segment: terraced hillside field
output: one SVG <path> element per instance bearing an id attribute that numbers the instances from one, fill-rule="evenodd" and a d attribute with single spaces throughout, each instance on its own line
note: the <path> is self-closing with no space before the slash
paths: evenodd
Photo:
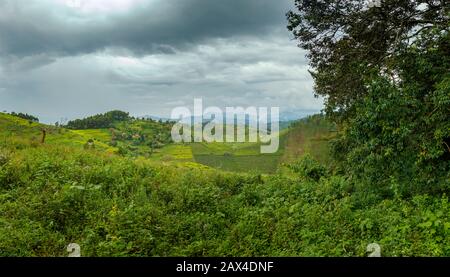
<path id="1" fill-rule="evenodd" d="M 45 143 L 51 145 L 64 145 L 85 148 L 88 144 L 100 151 L 125 156 L 142 157 L 158 163 L 187 165 L 197 167 L 209 167 L 225 171 L 238 172 L 250 172 L 266 174 L 275 173 L 282 163 L 294 161 L 306 153 L 311 153 L 318 161 L 327 162 L 328 158 L 328 142 L 332 134 L 332 126 L 319 116 L 307 118 L 291 123 L 290 127 L 280 131 L 280 139 L 278 152 L 271 154 L 261 154 L 261 143 L 257 142 L 231 143 L 167 143 L 152 147 L 153 137 L 161 137 L 161 133 L 167 133 L 168 126 L 162 125 L 155 121 L 137 120 L 122 121 L 114 123 L 114 128 L 89 129 L 75 130 L 32 122 L 10 115 L 0 114 L 1 133 L 6 137 L 12 137 L 18 140 L 23 140 L 38 144 L 42 143 L 43 130 L 46 130 Z"/>

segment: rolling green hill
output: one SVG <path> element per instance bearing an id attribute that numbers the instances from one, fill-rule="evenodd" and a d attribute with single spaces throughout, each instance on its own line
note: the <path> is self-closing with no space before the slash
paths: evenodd
<path id="1" fill-rule="evenodd" d="M 246 173 L 233 173 L 215 169 L 193 162 L 203 155 L 211 160 L 204 162 L 212 164 L 212 159 L 217 158 L 218 167 L 232 170 L 247 164 L 254 168 L 258 160 L 262 161 L 259 169 L 271 171 L 273 166 L 257 153 L 257 145 L 179 144 L 167 144 L 149 157 L 117 153 L 118 148 L 107 145 L 110 136 L 109 129 L 70 130 L 39 124 L 0 113 L 0 256 L 66 256 L 66 245 L 76 241 L 81 247 L 83 256 L 365 256 L 367 243 L 377 242 L 383 246 L 383 256 L 450 256 L 450 205 L 446 196 L 415 195 L 412 199 L 383 198 L 375 191 L 361 189 L 343 176 L 333 174 L 309 158 L 303 159 L 272 174 Z M 284 152 L 270 157 L 292 159 L 285 156 L 287 149 L 321 157 L 328 128 L 306 120 L 295 125 L 282 136 L 286 141 Z M 225 168 L 222 158 L 227 151 L 241 159 Z M 40 142 L 43 128 L 47 133 L 45 143 Z M 88 140 L 94 140 L 95 148 L 85 147 Z M 301 143 L 295 143 L 298 136 Z M 130 144 L 127 140 L 120 143 Z"/>
<path id="2" fill-rule="evenodd" d="M 115 149 L 109 146 L 106 140 L 102 140 L 97 138 L 104 138 L 108 135 L 104 131 L 98 130 L 87 130 L 85 131 L 71 130 L 54 126 L 33 122 L 14 116 L 8 114 L 0 113 L 0 138 L 5 142 L 18 145 L 22 144 L 36 146 L 42 143 L 43 135 L 43 131 L 45 131 L 45 138 L 44 143 L 50 145 L 64 145 L 78 147 L 82 147 L 91 139 L 95 139 L 96 146 L 101 150 L 113 153 Z"/>
<path id="3" fill-rule="evenodd" d="M 291 162 L 305 153 L 310 153 L 321 161 L 326 161 L 328 155 L 327 150 L 327 143 L 330 133 L 330 126 L 320 117 L 313 117 L 292 123 L 290 127 L 280 131 L 280 143 L 279 150 L 272 154 L 260 154 L 261 143 L 242 143 L 172 143 L 169 137 L 172 124 L 168 122 L 162 122 L 145 119 L 123 118 L 106 123 L 109 128 L 91 129 L 74 129 L 73 124 L 69 124 L 70 129 L 52 126 L 29 121 L 12 115 L 0 114 L 1 136 L 11 137 L 18 141 L 22 140 L 29 141 L 33 144 L 40 144 L 44 129 L 46 132 L 45 143 L 51 145 L 57 144 L 78 147 L 89 147 L 112 154 L 134 157 L 144 157 L 153 161 L 174 164 L 187 163 L 198 166 L 202 165 L 227 171 L 243 172 L 274 173 L 282 162 Z M 88 125 L 82 120 L 77 120 L 79 126 Z M 90 126 L 96 124 L 90 116 L 89 121 Z M 103 120 L 100 124 L 106 124 Z"/>

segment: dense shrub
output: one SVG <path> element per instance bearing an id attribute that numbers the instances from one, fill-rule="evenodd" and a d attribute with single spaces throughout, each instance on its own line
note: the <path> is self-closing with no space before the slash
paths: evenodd
<path id="1" fill-rule="evenodd" d="M 307 174 L 260 176 L 262 175 L 224 173 L 219 171 L 190 168 L 161 166 L 144 159 L 134 159 L 108 155 L 92 150 L 75 150 L 70 148 L 42 146 L 14 151 L 6 164 L 0 165 L 0 256 L 66 256 L 65 246 L 73 241 L 81 245 L 83 256 L 334 256 L 364 256 L 367 243 L 378 242 L 385 256 L 450 256 L 450 206 L 447 196 L 416 195 L 410 200 L 398 198 L 384 199 L 371 192 L 357 191 L 345 177 L 323 175 L 322 167 L 307 158 L 300 162 L 302 172 Z"/>
<path id="2" fill-rule="evenodd" d="M 389 190 L 409 198 L 417 193 L 441 194 L 450 192 L 450 77 L 448 70 L 450 63 L 449 48 L 449 32 L 426 31 L 412 44 L 399 53 L 395 60 L 395 67 L 398 81 L 378 73 L 367 81 L 367 93 L 352 105 L 355 112 L 344 125 L 340 137 L 334 144 L 333 153 L 345 172 L 363 186 L 377 188 L 381 194 L 387 194 Z"/>
<path id="3" fill-rule="evenodd" d="M 316 181 L 317 181 L 323 176 L 326 174 L 326 168 L 317 161 L 316 160 L 312 158 L 310 154 L 305 154 L 301 159 L 296 162 L 289 164 L 288 167 L 293 171 L 301 176 L 306 179 L 310 179 Z"/>

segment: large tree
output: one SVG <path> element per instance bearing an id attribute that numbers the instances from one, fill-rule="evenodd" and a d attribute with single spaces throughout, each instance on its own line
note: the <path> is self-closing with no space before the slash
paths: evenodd
<path id="1" fill-rule="evenodd" d="M 346 119 L 353 111 L 353 104 L 358 98 L 367 93 L 366 79 L 375 73 L 383 73 L 395 82 L 397 75 L 393 60 L 400 51 L 409 45 L 423 32 L 430 29 L 449 30 L 449 5 L 447 0 L 381 0 L 381 6 L 369 6 L 368 1 L 354 0 L 295 0 L 296 11 L 288 11 L 288 28 L 299 41 L 299 46 L 307 50 L 315 83 L 315 95 L 326 97 L 326 111 L 338 119 Z"/>
<path id="2" fill-rule="evenodd" d="M 450 192 L 450 14 L 448 1 L 382 0 L 380 6 L 370 7 L 362 1 L 320 0 L 295 0 L 297 11 L 288 12 L 288 27 L 299 41 L 299 46 L 307 50 L 315 83 L 315 93 L 326 98 L 325 108 L 328 116 L 340 123 L 341 131 L 333 147 L 339 169 L 343 168 L 348 176 L 357 178 L 359 183 L 375 185 L 390 193 L 400 184 L 395 191 L 406 195 L 415 191 L 438 192 Z"/>

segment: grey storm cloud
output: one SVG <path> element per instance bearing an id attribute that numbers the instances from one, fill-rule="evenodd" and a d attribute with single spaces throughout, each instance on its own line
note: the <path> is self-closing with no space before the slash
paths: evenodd
<path id="1" fill-rule="evenodd" d="M 282 20 L 292 1 L 286 0 L 186 0 L 181 1 L 171 0 L 159 0 L 150 2 L 123 15 L 108 15 L 100 18 L 86 19 L 81 16 L 67 12 L 65 17 L 60 16 L 65 6 L 49 6 L 36 1 L 22 0 L 0 0 L 0 54 L 20 57 L 40 55 L 76 55 L 90 53 L 116 47 L 125 48 L 138 55 L 142 55 L 154 53 L 174 53 L 175 49 L 184 48 L 207 39 L 219 37 L 225 38 L 240 35 L 254 35 L 258 36 L 268 32 Z"/>
<path id="2" fill-rule="evenodd" d="M 125 110 L 134 115 L 153 115 L 168 117 L 174 107 L 181 105 L 192 106 L 194 98 L 203 98 L 205 106 L 278 106 L 282 112 L 291 118 L 320 111 L 324 100 L 314 98 L 312 90 L 313 85 L 304 51 L 298 48 L 290 33 L 286 29 L 286 14 L 294 0 L 0 0 L 0 110 L 27 112 L 36 115 L 44 122 L 51 123 L 65 118 L 74 119 L 114 109 Z M 95 9 L 85 10 L 79 6 L 75 8 L 66 5 L 74 2 L 83 4 L 94 5 Z M 114 11 L 102 10 L 115 5 Z"/>

